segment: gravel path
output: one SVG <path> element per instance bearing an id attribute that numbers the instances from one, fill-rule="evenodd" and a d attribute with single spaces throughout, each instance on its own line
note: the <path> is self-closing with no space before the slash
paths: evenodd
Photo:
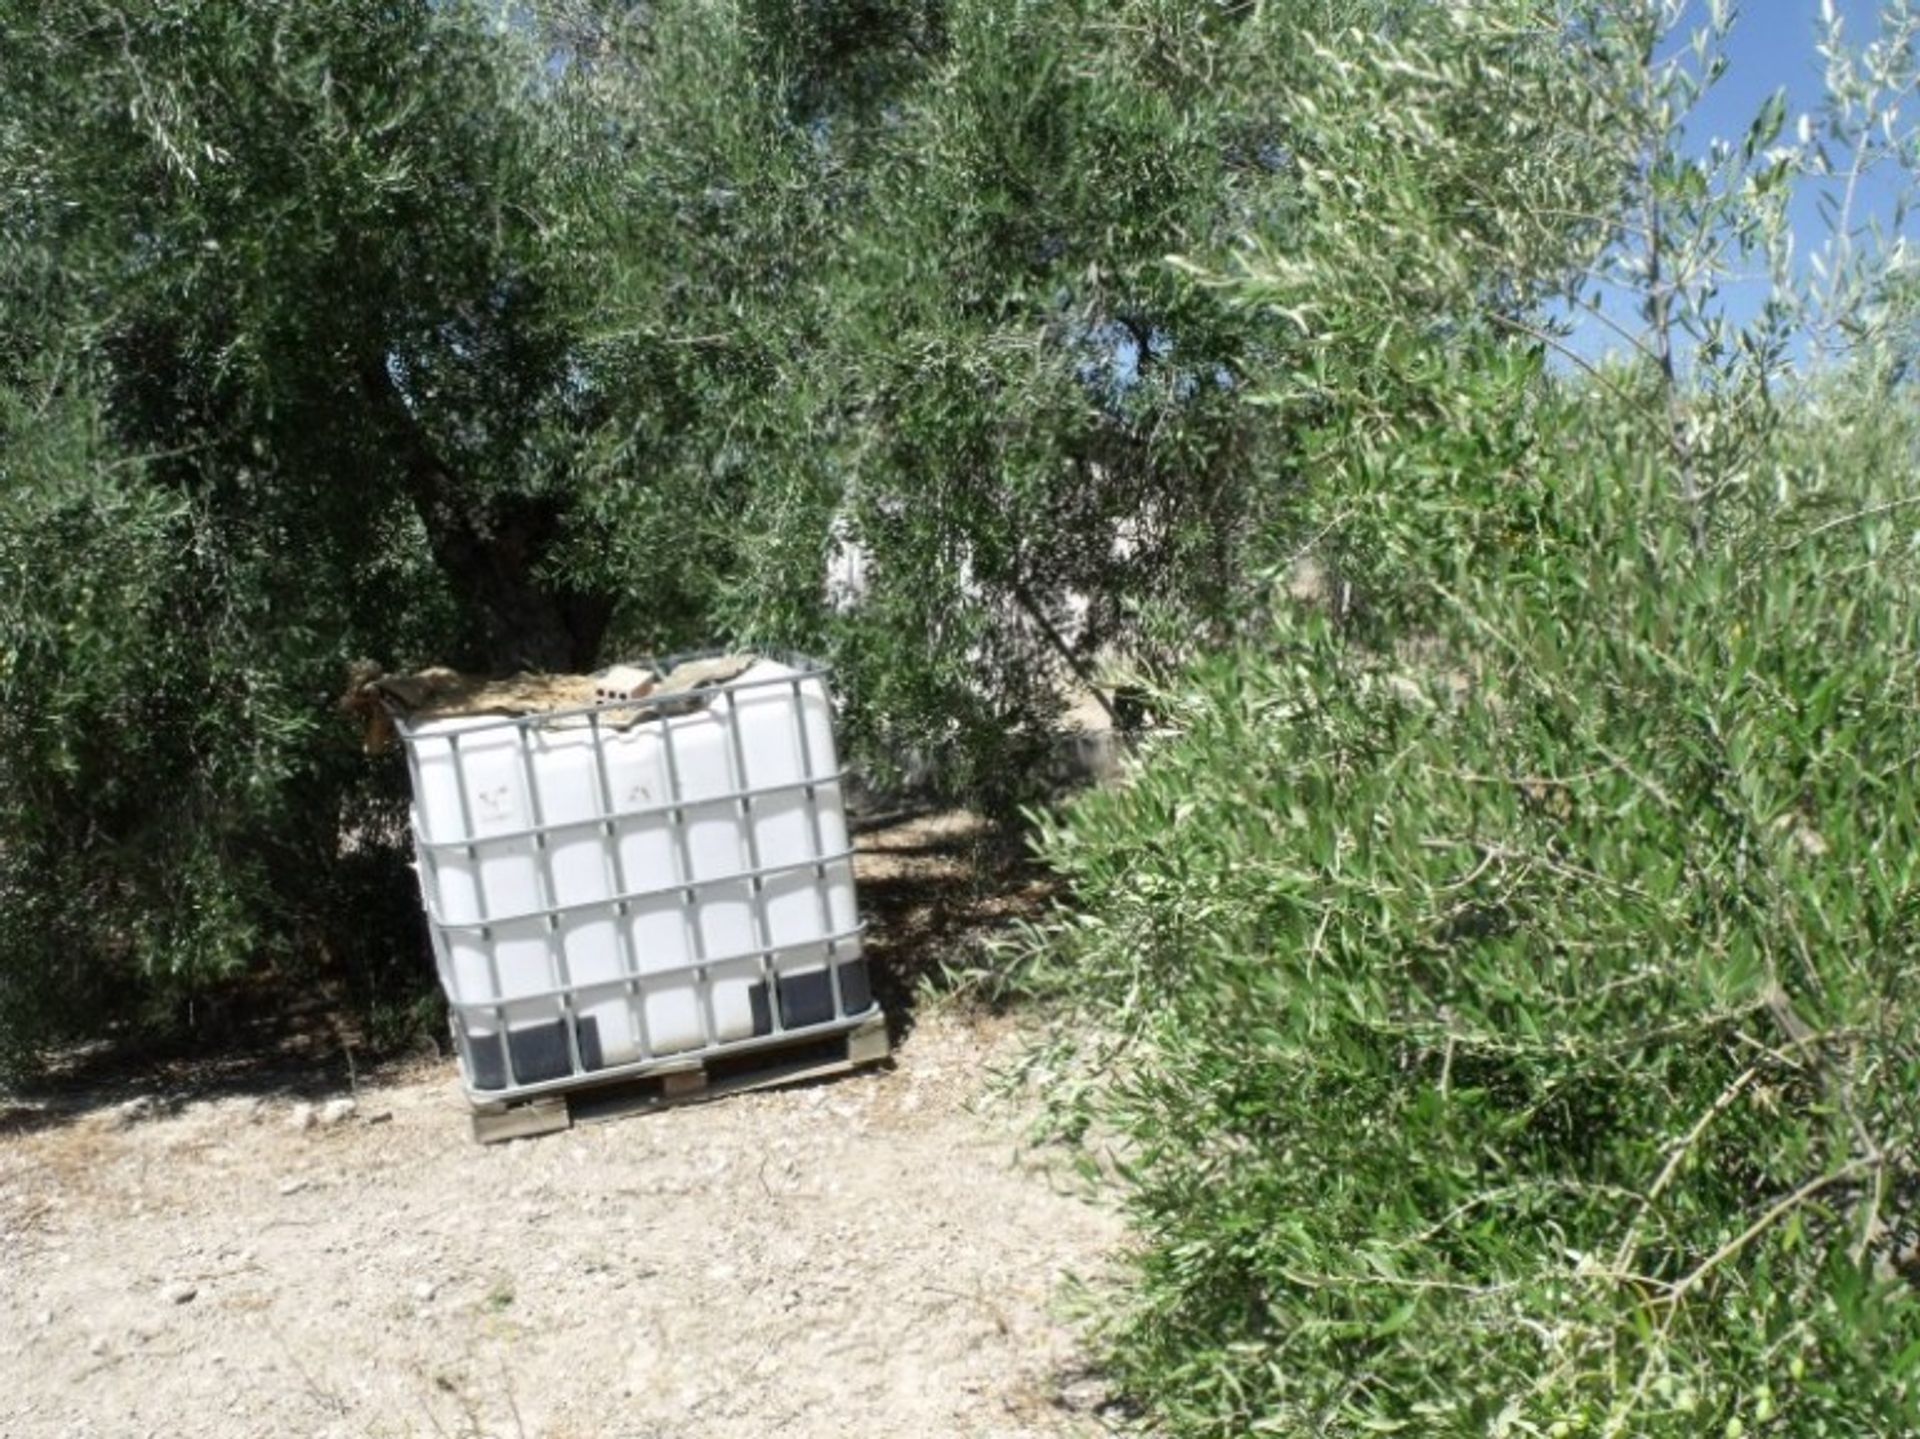
<path id="1" fill-rule="evenodd" d="M 282 1097 L 230 1097 L 171 1106 L 163 1096 L 0 1135 L 0 1432 L 6 1439 L 287 1436 L 567 1439 L 1051 1436 L 1096 1432 L 1097 1387 L 1075 1378 L 1075 1343 L 1057 1313 L 1062 1274 L 1094 1272 L 1119 1236 L 1117 1221 L 1017 1149 L 1014 1122 L 975 1110 L 986 1066 L 1011 1043 L 1001 1024 L 939 1009 L 922 1017 L 891 1067 L 807 1087 L 752 1094 L 485 1148 L 472 1142 L 450 1065 L 434 1063 L 360 1091 L 349 1115 Z"/>

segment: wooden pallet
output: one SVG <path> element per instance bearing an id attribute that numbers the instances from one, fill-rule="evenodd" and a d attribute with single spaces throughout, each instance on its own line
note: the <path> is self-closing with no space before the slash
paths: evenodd
<path id="1" fill-rule="evenodd" d="M 680 1104 L 698 1102 L 737 1092 L 792 1084 L 849 1072 L 884 1061 L 891 1053 L 885 1016 L 877 1012 L 857 1027 L 840 1035 L 740 1053 L 721 1053 L 683 1061 L 668 1060 L 647 1072 L 516 1102 L 476 1105 L 471 1120 L 476 1141 L 490 1143 L 562 1131 L 577 1123 L 603 1121 Z"/>

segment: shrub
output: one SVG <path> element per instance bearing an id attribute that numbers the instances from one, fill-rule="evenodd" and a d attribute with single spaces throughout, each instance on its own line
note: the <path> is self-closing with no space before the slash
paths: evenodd
<path id="1" fill-rule="evenodd" d="M 1816 286 L 1793 278 L 1784 220 L 1795 174 L 1818 186 L 1910 155 L 1915 13 L 1895 0 L 1881 41 L 1856 54 L 1828 33 L 1831 105 L 1783 148 L 1784 103 L 1766 105 L 1742 143 L 1684 150 L 1675 126 L 1718 65 L 1724 13 L 1675 61 L 1659 5 L 1577 6 L 1565 39 L 1582 56 L 1595 167 L 1620 185 L 1596 229 L 1543 246 L 1530 220 L 1544 196 L 1492 182 L 1451 117 L 1507 67 L 1512 126 L 1575 99 L 1498 44 L 1499 5 L 1437 6 L 1398 38 L 1327 49 L 1302 180 L 1321 203 L 1297 244 L 1247 249 L 1222 287 L 1299 333 L 1299 357 L 1265 396 L 1302 425 L 1302 527 L 1279 544 L 1335 567 L 1353 604 L 1285 609 L 1260 643 L 1204 662 L 1156 706 L 1175 726 L 1120 787 L 1087 797 L 1042 830 L 1042 852 L 1070 883 L 1075 906 L 1029 937 L 1021 980 L 1054 1004 L 1043 1068 L 1057 1131 L 1109 1143 L 1141 1241 L 1130 1290 L 1114 1295 L 1104 1334 L 1119 1382 L 1174 1434 L 1883 1435 L 1920 1425 L 1915 1199 L 1920 1197 L 1920 1046 L 1909 988 L 1920 949 L 1920 531 L 1907 479 L 1920 455 L 1909 272 L 1841 222 Z M 1603 305 L 1630 358 L 1599 364 L 1568 346 L 1543 298 L 1581 295 L 1587 272 L 1642 302 L 1638 332 Z M 1720 279 L 1744 262 L 1771 263 L 1775 289 L 1752 323 L 1733 324 L 1715 300 Z M 1795 331 L 1816 341 L 1810 374 L 1787 363 Z"/>
<path id="2" fill-rule="evenodd" d="M 1850 414 L 1812 401 L 1775 440 L 1779 488 L 1723 508 L 1707 548 L 1696 550 L 1688 507 L 1640 467 L 1599 399 L 1538 400 L 1536 460 L 1518 471 L 1455 473 L 1452 532 L 1402 584 L 1428 601 L 1418 643 L 1367 646 L 1314 610 L 1285 617 L 1263 648 L 1208 661 L 1166 705 L 1179 726 L 1123 786 L 1084 798 L 1043 833 L 1044 855 L 1071 883 L 1078 907 L 1039 935 L 1027 980 L 1062 1004 L 1050 1051 L 1061 1125 L 1114 1136 L 1144 1252 L 1107 1331 L 1117 1376 L 1177 1433 L 1890 1434 L 1920 1423 L 1913 1203 L 1920 1194 L 1920 1041 L 1911 989 L 1920 954 L 1920 546 L 1904 484 L 1920 434 L 1911 395 L 1870 395 Z"/>

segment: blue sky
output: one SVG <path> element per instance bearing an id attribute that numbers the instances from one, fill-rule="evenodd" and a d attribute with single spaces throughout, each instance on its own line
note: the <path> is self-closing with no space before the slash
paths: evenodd
<path id="1" fill-rule="evenodd" d="M 1789 117 L 1819 109 L 1823 100 L 1824 63 L 1816 53 L 1819 0 L 1745 0 L 1727 44 L 1728 71 L 1690 117 L 1688 140 L 1702 144 L 1715 135 L 1737 141 L 1769 95 L 1781 87 L 1787 91 Z M 1878 33 L 1879 0 L 1835 0 L 1835 9 L 1843 21 L 1845 38 L 1856 46 Z M 1825 232 L 1810 192 L 1796 204 L 1796 234 L 1803 252 L 1818 243 Z M 1892 177 L 1885 172 L 1871 181 L 1863 197 L 1870 206 L 1889 209 L 1893 193 Z"/>
<path id="2" fill-rule="evenodd" d="M 1727 43 L 1728 73 L 1695 110 L 1689 126 L 1699 139 L 1714 134 L 1736 139 L 1765 99 L 1779 87 L 1787 88 L 1791 113 L 1817 107 L 1822 97 L 1822 63 L 1814 51 L 1819 11 L 1818 0 L 1749 0 L 1739 8 L 1737 21 Z M 1837 0 L 1836 7 L 1852 40 L 1861 41 L 1877 29 L 1877 0 Z M 1705 6 L 1695 3 L 1694 15 L 1703 16 Z"/>
<path id="3" fill-rule="evenodd" d="M 1715 136 L 1738 143 L 1767 98 L 1782 88 L 1788 95 L 1787 139 L 1791 137 L 1795 118 L 1803 112 L 1818 112 L 1824 97 L 1824 63 L 1815 51 L 1820 10 L 1819 0 L 1744 0 L 1725 47 L 1728 71 L 1688 117 L 1685 136 L 1690 149 L 1703 149 Z M 1792 207 L 1797 250 L 1801 261 L 1822 243 L 1826 232 L 1814 190 L 1807 186 Z M 1834 0 L 1849 42 L 1859 46 L 1878 32 L 1879 0 Z M 1891 218 L 1896 177 L 1885 170 L 1869 179 L 1856 203 L 1865 211 Z M 1730 318 L 1752 314 L 1764 294 L 1764 285 L 1728 286 L 1723 293 Z M 1575 334 L 1575 347 L 1590 355 L 1617 343 L 1602 326 L 1589 322 Z M 1686 28 L 1705 22 L 1706 0 L 1694 0 Z M 1630 327 L 1638 319 L 1634 314 L 1618 315 Z"/>

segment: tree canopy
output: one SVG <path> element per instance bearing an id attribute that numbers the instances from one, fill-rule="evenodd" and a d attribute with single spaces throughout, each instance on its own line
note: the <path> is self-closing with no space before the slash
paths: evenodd
<path id="1" fill-rule="evenodd" d="M 822 651 L 841 665 L 851 732 L 878 760 L 912 755 L 952 790 L 1006 805 L 1023 797 L 1063 696 L 1117 646 L 1235 624 L 1252 546 L 1288 492 L 1287 437 L 1241 403 L 1249 372 L 1272 358 L 1274 327 L 1174 273 L 1167 254 L 1226 245 L 1250 222 L 1282 227 L 1299 193 L 1277 109 L 1303 25 L 1340 23 L 1370 7 L 962 3 L 543 5 L 58 0 L 0 10 L 0 406 L 6 647 L 0 665 L 8 1004 L 94 1014 L 107 991 L 154 995 L 267 955 L 325 950 L 349 871 L 401 904 L 396 775 L 360 760 L 328 707 L 348 661 L 566 670 L 653 648 L 770 641 Z M 834 604 L 824 575 L 844 553 L 861 556 L 862 593 Z"/>
<path id="2" fill-rule="evenodd" d="M 1886 1434 L 1920 1426 L 1913 1237 L 1917 799 L 1914 279 L 1908 246 L 1852 213 L 1862 174 L 1919 171 L 1920 13 L 1896 0 L 1864 47 L 1827 21 L 1828 105 L 1794 125 L 1776 100 L 1730 141 L 1688 138 L 1688 109 L 1717 75 L 1731 8 L 1662 0 L 271 0 L 0 0 L 0 1074 L 18 1075 L 63 1041 L 182 1012 L 241 974 L 294 976 L 375 1027 L 412 1025 L 426 981 L 399 763 L 363 754 L 334 706 L 351 664 L 560 670 L 707 644 L 797 647 L 835 663 L 845 730 L 870 774 L 907 771 L 1004 815 L 1040 795 L 1061 707 L 1124 667 L 1167 723 L 1120 784 L 1037 818 L 1067 901 L 994 976 L 1042 1004 L 1054 1136 L 1129 1140 L 1116 1172 L 1139 1241 L 1101 1332 L 1113 1380 L 1169 1433 Z M 1830 191 L 1831 235 L 1803 267 L 1788 222 L 1797 185 Z M 1751 318 L 1729 310 L 1722 286 L 1760 274 L 1769 293 Z M 1570 334 L 1570 314 L 1618 341 L 1604 358 Z"/>

